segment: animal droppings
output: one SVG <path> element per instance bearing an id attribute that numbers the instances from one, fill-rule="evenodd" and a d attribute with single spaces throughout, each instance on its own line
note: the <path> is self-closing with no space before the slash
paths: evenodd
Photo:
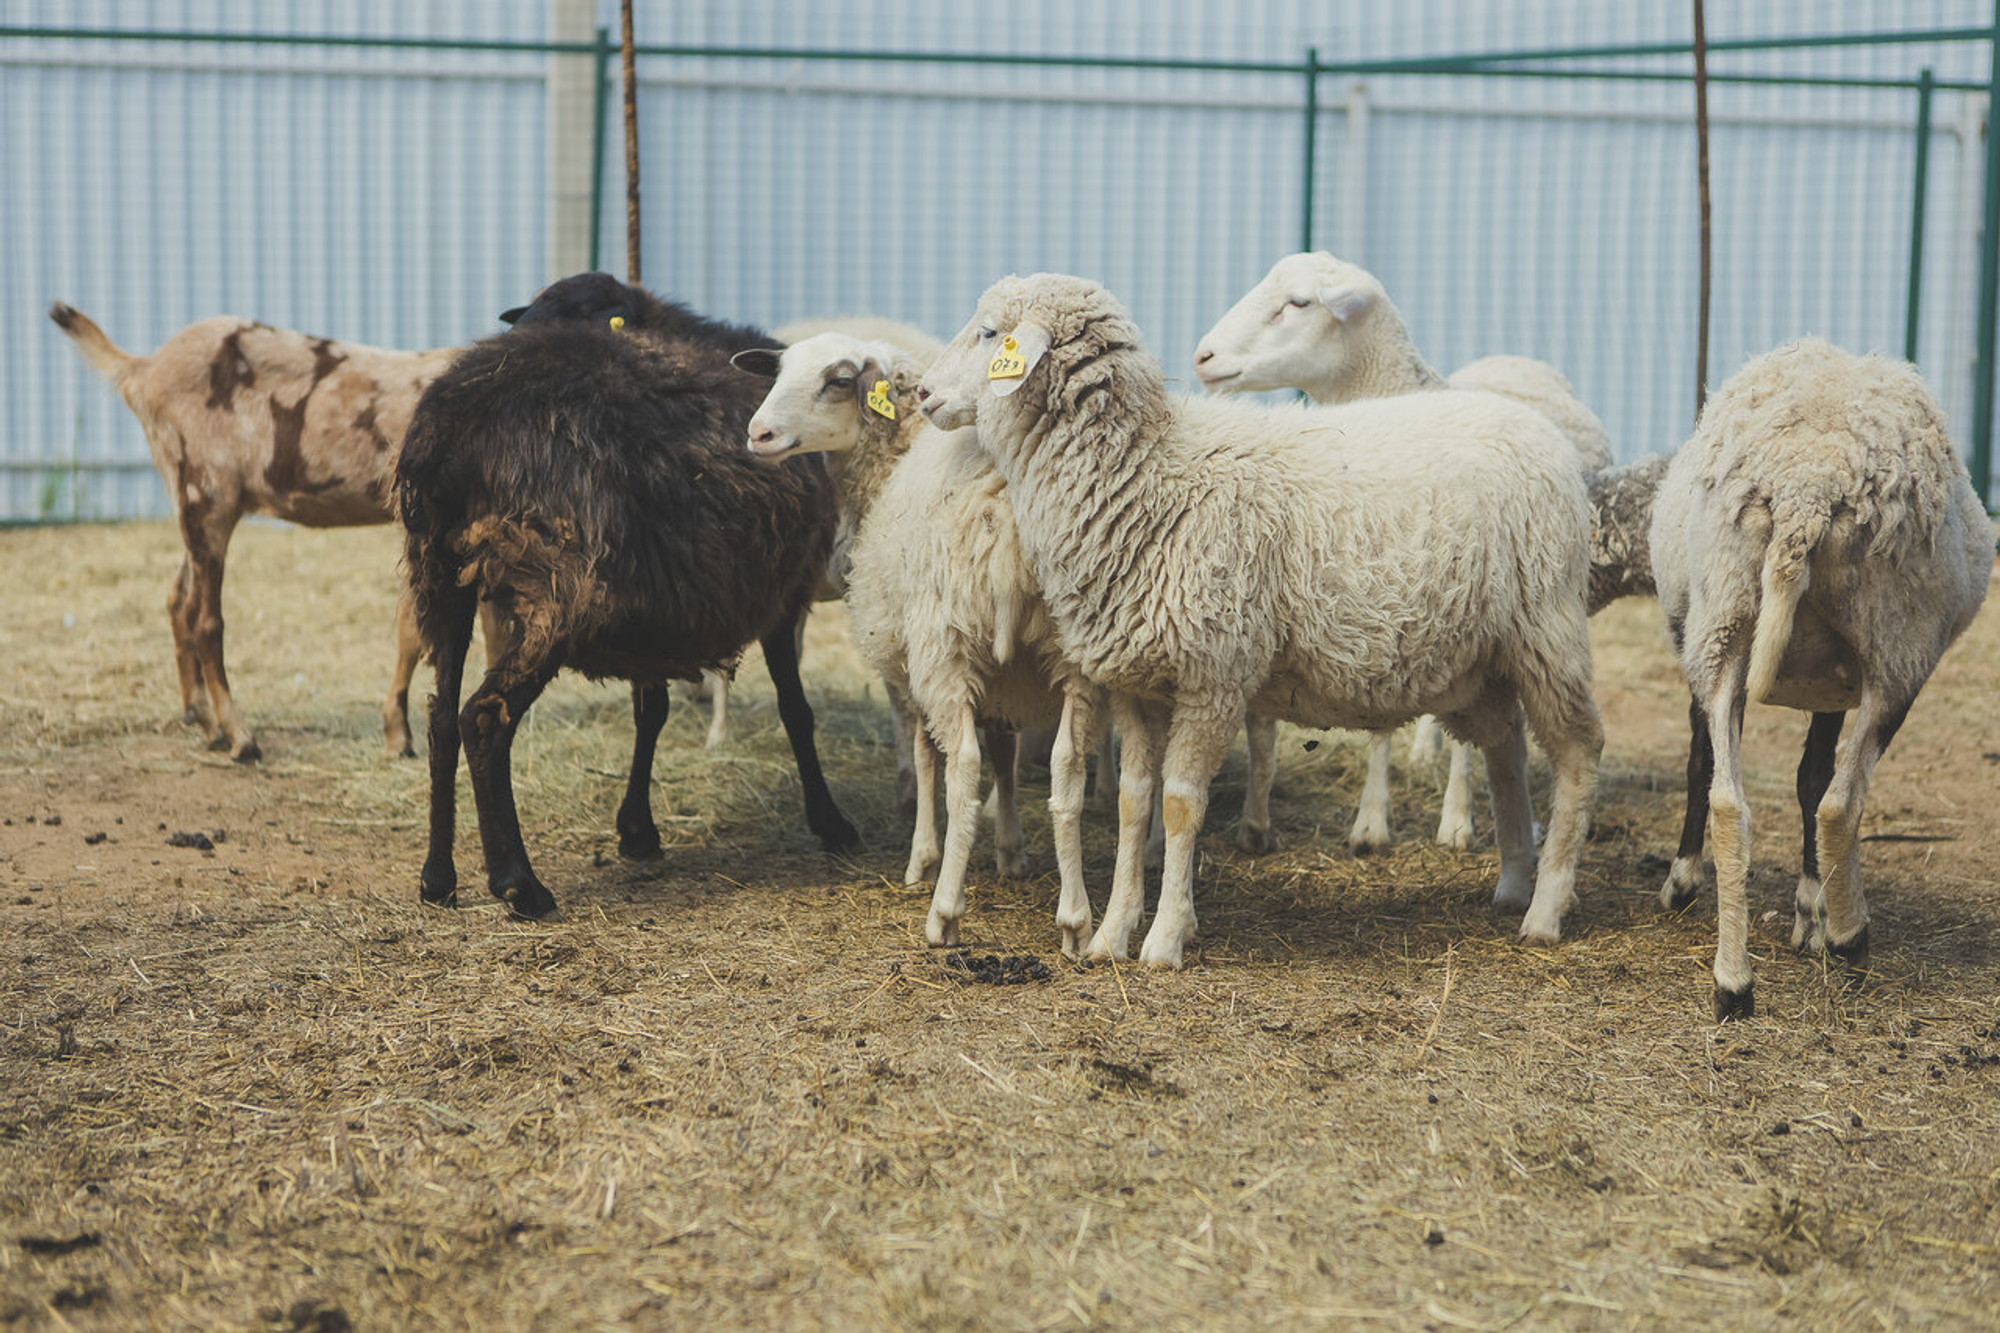
<path id="1" fill-rule="evenodd" d="M 1026 984 L 1031 981 L 1046 981 L 1050 975 L 1048 966 L 1032 955 L 990 955 L 976 956 L 967 950 L 959 950 L 945 955 L 944 964 L 947 969 L 962 973 L 978 983 L 997 986 Z"/>
<path id="2" fill-rule="evenodd" d="M 206 851 L 214 850 L 214 843 L 208 835 L 200 832 L 176 831 L 166 839 L 167 845 L 175 847 L 190 848 Z"/>

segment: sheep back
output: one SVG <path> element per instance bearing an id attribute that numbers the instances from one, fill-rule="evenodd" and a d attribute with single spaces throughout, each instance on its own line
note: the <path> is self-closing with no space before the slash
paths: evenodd
<path id="1" fill-rule="evenodd" d="M 691 678 L 727 662 L 742 645 L 769 632 L 785 609 L 802 605 L 824 566 L 833 528 L 832 489 L 823 462 L 813 457 L 773 464 L 753 458 L 741 445 L 764 382 L 731 366 L 717 347 L 639 331 L 524 321 L 513 332 L 475 344 L 425 392 L 411 427 L 397 474 L 411 574 L 426 642 L 438 642 L 437 595 L 452 583 L 475 585 L 513 621 L 528 662 L 550 658 L 591 675 L 638 679 Z"/>

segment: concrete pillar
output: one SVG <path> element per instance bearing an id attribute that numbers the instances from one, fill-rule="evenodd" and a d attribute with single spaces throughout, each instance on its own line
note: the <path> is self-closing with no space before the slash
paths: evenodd
<path id="1" fill-rule="evenodd" d="M 586 269 L 589 257 L 596 70 L 592 55 L 556 53 L 548 56 L 546 111 L 548 200 L 547 215 L 547 280 L 552 280 Z M 589 44 L 596 38 L 595 0 L 548 0 L 548 33 L 550 41 Z"/>

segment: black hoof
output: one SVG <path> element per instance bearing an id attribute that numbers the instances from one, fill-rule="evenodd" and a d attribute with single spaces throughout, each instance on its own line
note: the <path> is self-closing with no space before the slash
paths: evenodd
<path id="1" fill-rule="evenodd" d="M 1840 944 L 1828 943 L 1827 953 L 1852 968 L 1863 969 L 1868 965 L 1870 944 L 1868 927 L 1864 926 L 1851 940 Z"/>
<path id="2" fill-rule="evenodd" d="M 1675 889 L 1666 901 L 1667 910 L 1680 911 L 1693 904 L 1699 895 L 1699 886 Z"/>
<path id="3" fill-rule="evenodd" d="M 663 855 L 662 843 L 656 827 L 633 830 L 620 830 L 618 853 L 621 858 L 629 860 L 660 860 Z"/>
<path id="4" fill-rule="evenodd" d="M 435 873 L 428 865 L 420 875 L 420 899 L 427 904 L 443 907 L 457 907 L 457 882 L 455 871 L 448 869 Z"/>
<path id="5" fill-rule="evenodd" d="M 212 752 L 225 752 L 231 748 L 230 741 L 226 735 L 218 734 L 208 739 L 205 747 Z"/>
<path id="6" fill-rule="evenodd" d="M 417 757 L 417 753 L 411 743 L 406 742 L 402 748 L 393 756 L 398 759 L 413 759 Z"/>
<path id="7" fill-rule="evenodd" d="M 508 884 L 495 883 L 491 887 L 492 895 L 506 903 L 515 917 L 528 920 L 542 920 L 556 912 L 558 906 L 552 895 L 538 880 L 530 876 L 522 880 Z"/>
<path id="8" fill-rule="evenodd" d="M 181 719 L 184 725 L 195 726 L 203 726 L 203 721 L 198 709 L 190 706 L 184 708 Z"/>
<path id="9" fill-rule="evenodd" d="M 861 841 L 858 831 L 842 816 L 835 812 L 829 816 L 811 821 L 811 827 L 824 849 L 829 852 L 849 852 L 859 848 Z"/>
<path id="10" fill-rule="evenodd" d="M 1722 1022 L 1746 1019 L 1754 1016 L 1754 987 L 1746 986 L 1741 992 L 1730 992 L 1718 986 L 1714 992 L 1714 1008 L 1716 1020 Z"/>
<path id="11" fill-rule="evenodd" d="M 262 757 L 260 748 L 254 741 L 247 744 L 238 752 L 233 755 L 235 762 L 242 764 L 246 764 L 260 761 Z"/>

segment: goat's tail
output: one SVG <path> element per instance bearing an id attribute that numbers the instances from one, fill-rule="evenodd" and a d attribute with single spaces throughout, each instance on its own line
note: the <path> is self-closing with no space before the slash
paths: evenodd
<path id="1" fill-rule="evenodd" d="M 59 301 L 52 304 L 48 313 L 51 320 L 73 340 L 92 369 L 115 383 L 122 379 L 137 358 L 126 352 L 113 343 L 98 325 L 87 316 L 65 303 Z"/>
<path id="2" fill-rule="evenodd" d="M 1791 635 L 1797 607 L 1809 584 L 1811 558 L 1829 523 L 1824 507 L 1780 498 L 1773 506 L 1773 526 L 1762 569 L 1760 604 L 1752 639 L 1747 691 L 1748 701 L 1763 701 L 1774 688 Z"/>

